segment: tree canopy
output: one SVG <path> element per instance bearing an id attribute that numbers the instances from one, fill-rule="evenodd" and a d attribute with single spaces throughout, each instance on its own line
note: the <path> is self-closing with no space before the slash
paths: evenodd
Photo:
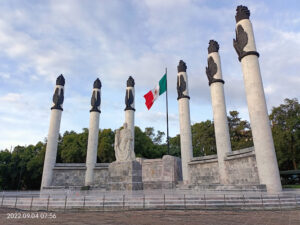
<path id="1" fill-rule="evenodd" d="M 286 170 L 296 169 L 300 169 L 300 105 L 297 99 L 285 99 L 283 104 L 277 107 L 273 107 L 270 117 L 275 148 L 279 165 L 279 168 Z"/>

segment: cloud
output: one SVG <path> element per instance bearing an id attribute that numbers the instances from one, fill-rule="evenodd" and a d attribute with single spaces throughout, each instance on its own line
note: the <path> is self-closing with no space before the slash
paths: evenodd
<path id="1" fill-rule="evenodd" d="M 56 77 L 62 73 L 66 77 L 64 110 L 62 118 L 61 131 L 70 130 L 80 131 L 89 124 L 90 99 L 93 81 L 98 77 L 102 80 L 102 98 L 100 128 L 119 128 L 124 120 L 124 101 L 126 81 L 131 74 L 136 80 L 136 125 L 143 127 L 152 126 L 161 130 L 165 130 L 165 109 L 164 100 L 158 100 L 151 111 L 146 111 L 143 95 L 155 86 L 168 67 L 168 75 L 170 128 L 175 136 L 179 132 L 178 109 L 176 86 L 177 64 L 181 58 L 187 63 L 189 84 L 191 117 L 192 123 L 212 118 L 210 91 L 206 75 L 208 40 L 213 39 L 219 41 L 226 101 L 228 110 L 239 110 L 243 118 L 248 118 L 246 98 L 241 67 L 232 45 L 235 26 L 235 8 L 240 2 L 249 6 L 255 35 L 264 86 L 269 110 L 282 102 L 284 98 L 299 98 L 298 88 L 300 80 L 298 74 L 300 62 L 300 32 L 298 25 L 299 12 L 292 6 L 279 7 L 276 1 L 271 5 L 264 1 L 257 3 L 246 1 L 227 2 L 181 0 L 109 1 L 86 1 L 73 0 L 60 1 L 56 0 L 41 2 L 17 2 L 8 3 L 4 1 L 0 3 L 0 85 L 1 125 L 11 129 L 0 129 L 0 149 L 9 145 L 8 139 L 14 145 L 43 139 L 47 134 L 53 91 Z"/>

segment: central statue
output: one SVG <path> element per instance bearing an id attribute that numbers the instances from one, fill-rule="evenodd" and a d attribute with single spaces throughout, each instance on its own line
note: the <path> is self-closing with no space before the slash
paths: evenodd
<path id="1" fill-rule="evenodd" d="M 133 139 L 131 130 L 127 128 L 127 123 L 124 123 L 123 128 L 117 129 L 116 131 L 115 138 L 115 142 L 114 146 L 116 161 L 121 162 L 127 161 L 131 161 L 135 160 L 135 155 L 133 145 Z"/>

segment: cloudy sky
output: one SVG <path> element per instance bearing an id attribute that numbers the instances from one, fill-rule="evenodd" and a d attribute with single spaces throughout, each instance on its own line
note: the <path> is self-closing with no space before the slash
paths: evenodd
<path id="1" fill-rule="evenodd" d="M 100 128 L 110 128 L 115 129 L 121 126 L 124 120 L 124 100 L 126 81 L 131 74 L 135 78 L 136 104 L 136 111 L 135 115 L 136 125 L 142 128 L 151 126 L 162 131 L 166 131 L 165 120 L 165 96 L 160 96 L 149 112 L 144 104 L 143 95 L 154 87 L 164 73 L 165 68 L 168 68 L 170 135 L 173 136 L 179 132 L 178 109 L 176 87 L 177 64 L 181 58 L 187 63 L 190 95 L 191 121 L 195 123 L 212 118 L 210 92 L 205 72 L 208 42 L 212 38 L 219 42 L 226 97 L 227 111 L 238 110 L 244 119 L 248 119 L 247 107 L 241 67 L 231 41 L 235 36 L 235 6 L 242 4 L 248 6 L 251 12 L 251 20 L 253 24 L 257 48 L 260 55 L 260 63 L 265 92 L 269 111 L 283 102 L 284 98 L 300 98 L 300 3 L 296 0 L 283 1 L 279 0 L 268 1 L 174 0 L 87 0 L 21 1 L 0 1 L 0 149 L 10 148 L 17 145 L 34 144 L 47 136 L 50 116 L 50 110 L 56 77 L 62 73 L 66 78 L 64 107 L 61 126 L 61 133 L 67 130 L 81 131 L 83 127 L 88 127 L 91 91 L 94 80 L 98 77 L 102 80 L 102 98 Z"/>

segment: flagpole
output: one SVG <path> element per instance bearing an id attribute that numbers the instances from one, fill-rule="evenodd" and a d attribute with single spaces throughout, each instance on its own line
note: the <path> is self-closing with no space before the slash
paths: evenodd
<path id="1" fill-rule="evenodd" d="M 167 79 L 167 67 L 166 69 L 166 113 L 167 129 L 167 153 L 169 156 L 169 133 L 168 118 L 168 94 Z"/>

